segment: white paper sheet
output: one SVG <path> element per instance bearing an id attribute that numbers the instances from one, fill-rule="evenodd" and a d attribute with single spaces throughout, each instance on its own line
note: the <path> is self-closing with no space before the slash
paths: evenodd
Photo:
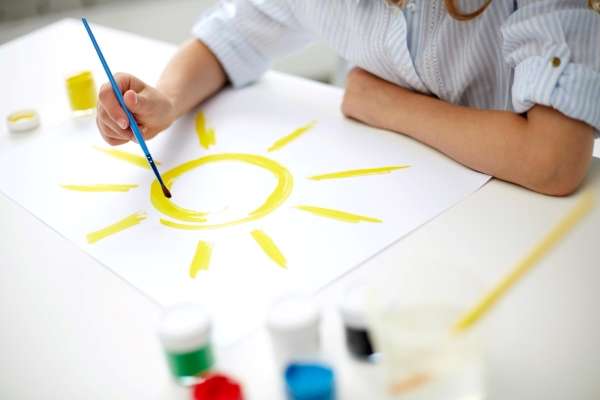
<path id="1" fill-rule="evenodd" d="M 465 168 L 431 149 L 399 134 L 372 129 L 344 118 L 338 110 L 342 91 L 322 85 L 275 75 L 259 84 L 236 91 L 229 90 L 201 106 L 208 127 L 215 130 L 216 144 L 207 150 L 200 146 L 195 130 L 194 113 L 181 119 L 171 129 L 148 144 L 163 174 L 182 163 L 212 154 L 243 153 L 266 157 L 284 166 L 293 175 L 293 188 L 288 198 L 270 214 L 256 220 L 225 228 L 202 230 L 178 230 L 160 223 L 160 219 L 170 219 L 153 208 L 150 198 L 152 172 L 109 156 L 93 147 L 109 148 L 100 139 L 93 121 L 69 121 L 31 142 L 5 149 L 0 154 L 0 190 L 162 306 L 183 302 L 200 302 L 210 308 L 214 318 L 216 343 L 229 344 L 261 323 L 272 299 L 285 292 L 299 290 L 313 292 L 336 279 L 482 186 L 489 178 Z M 259 167 L 235 161 L 209 163 L 181 176 L 172 186 L 173 202 L 186 208 L 211 212 L 211 216 L 224 221 L 243 217 L 264 202 L 278 182 L 273 174 Z M 137 225 L 91 244 L 85 236 L 136 212 L 145 212 L 149 217 Z M 340 171 L 389 166 L 411 165 L 385 174 L 315 181 L 310 176 Z M 298 204 L 338 210 L 381 220 L 351 223 L 316 215 L 296 208 Z M 63 189 L 60 184 L 109 184 L 139 184 L 127 193 L 80 192 Z M 250 233 L 259 229 L 271 239 L 286 260 L 286 269 L 280 266 L 263 251 Z M 199 240 L 213 246 L 208 270 L 201 270 L 191 279 L 190 268 Z M 274 142 L 311 121 L 316 121 L 315 126 L 277 151 L 266 151 Z M 286 79 L 286 87 L 307 94 L 300 99 L 278 91 L 280 79 Z M 141 151 L 135 143 L 118 148 L 140 155 Z"/>

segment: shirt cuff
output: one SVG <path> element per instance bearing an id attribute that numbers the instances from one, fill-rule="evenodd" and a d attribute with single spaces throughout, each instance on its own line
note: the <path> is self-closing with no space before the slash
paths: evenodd
<path id="1" fill-rule="evenodd" d="M 232 24 L 231 20 L 224 16 L 219 15 L 219 11 L 215 11 L 194 25 L 192 29 L 192 34 L 206 45 L 214 54 L 220 62 L 224 69 L 231 83 L 235 87 L 241 87 L 257 80 L 269 67 L 269 63 L 268 59 L 255 50 L 253 46 L 248 43 L 244 36 L 239 33 Z"/>
<path id="2" fill-rule="evenodd" d="M 586 122 L 594 128 L 596 137 L 600 136 L 600 74 L 587 66 L 569 62 L 569 51 L 566 46 L 548 57 L 533 56 L 526 59 L 516 66 L 512 94 L 513 107 L 517 113 L 522 113 L 527 111 L 536 104 L 544 105 L 555 109 L 572 118 Z"/>

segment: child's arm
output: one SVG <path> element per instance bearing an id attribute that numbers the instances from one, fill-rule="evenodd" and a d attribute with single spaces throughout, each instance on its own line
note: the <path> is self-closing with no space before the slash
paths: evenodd
<path id="1" fill-rule="evenodd" d="M 479 110 L 455 105 L 399 87 L 357 68 L 349 75 L 342 109 L 344 114 L 373 126 L 406 134 L 448 155 L 466 166 L 542 193 L 554 195 L 566 195 L 572 193 L 583 180 L 592 156 L 593 144 L 593 128 L 587 124 L 570 118 L 553 109 L 537 105 L 528 112 L 526 117 L 508 111 Z"/>
<path id="2" fill-rule="evenodd" d="M 222 88 L 227 81 L 227 77 L 220 63 L 210 49 L 203 42 L 193 38 L 182 46 L 163 71 L 156 88 L 171 99 L 173 105 L 174 119 L 178 118 L 189 111 L 195 106 Z"/>
<path id="3" fill-rule="evenodd" d="M 171 60 L 163 72 L 156 89 L 131 75 L 121 73 L 114 76 L 124 96 L 125 103 L 136 119 L 145 138 L 149 139 L 168 127 L 180 116 L 217 91 L 226 83 L 226 75 L 213 53 L 201 42 L 195 39 L 185 43 Z M 134 138 L 128 127 L 128 121 L 116 99 L 109 84 L 105 84 L 100 88 L 97 115 L 97 124 L 103 138 L 111 145 L 123 144 Z"/>

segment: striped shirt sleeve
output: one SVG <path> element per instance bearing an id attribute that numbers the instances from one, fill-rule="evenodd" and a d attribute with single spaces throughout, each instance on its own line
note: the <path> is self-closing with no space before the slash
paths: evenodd
<path id="1" fill-rule="evenodd" d="M 292 2 L 280 0 L 234 0 L 230 1 L 221 1 L 218 5 L 202 16 L 192 29 L 192 33 L 209 47 L 221 63 L 230 81 L 234 87 L 240 87 L 257 80 L 268 68 L 273 58 L 287 54 L 309 43 L 311 39 L 310 35 L 300 26 L 294 15 Z"/>
<path id="2" fill-rule="evenodd" d="M 589 8 L 585 1 L 565 0 L 523 0 L 516 11 L 512 14 L 502 27 L 504 59 L 514 68 L 514 81 L 512 89 L 513 106 L 516 112 L 521 113 L 526 111 L 536 104 L 549 106 L 572 118 L 583 121 L 594 127 L 597 135 L 600 130 L 600 52 L 598 45 L 600 38 L 600 15 Z"/>

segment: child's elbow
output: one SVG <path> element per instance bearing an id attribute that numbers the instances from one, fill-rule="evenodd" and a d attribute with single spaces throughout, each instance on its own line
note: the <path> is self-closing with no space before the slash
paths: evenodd
<path id="1" fill-rule="evenodd" d="M 533 189 L 541 193 L 554 196 L 567 196 L 572 194 L 579 188 L 585 177 L 592 159 L 593 143 L 593 138 L 584 138 L 574 141 L 572 137 L 565 141 L 553 141 L 543 150 L 543 154 L 539 159 L 538 172 Z"/>
<path id="2" fill-rule="evenodd" d="M 562 173 L 558 175 L 554 175 L 554 179 L 542 183 L 537 191 L 543 194 L 554 196 L 568 196 L 574 193 L 578 189 L 582 182 L 585 175 L 583 174 L 579 175 L 572 173 Z"/>

